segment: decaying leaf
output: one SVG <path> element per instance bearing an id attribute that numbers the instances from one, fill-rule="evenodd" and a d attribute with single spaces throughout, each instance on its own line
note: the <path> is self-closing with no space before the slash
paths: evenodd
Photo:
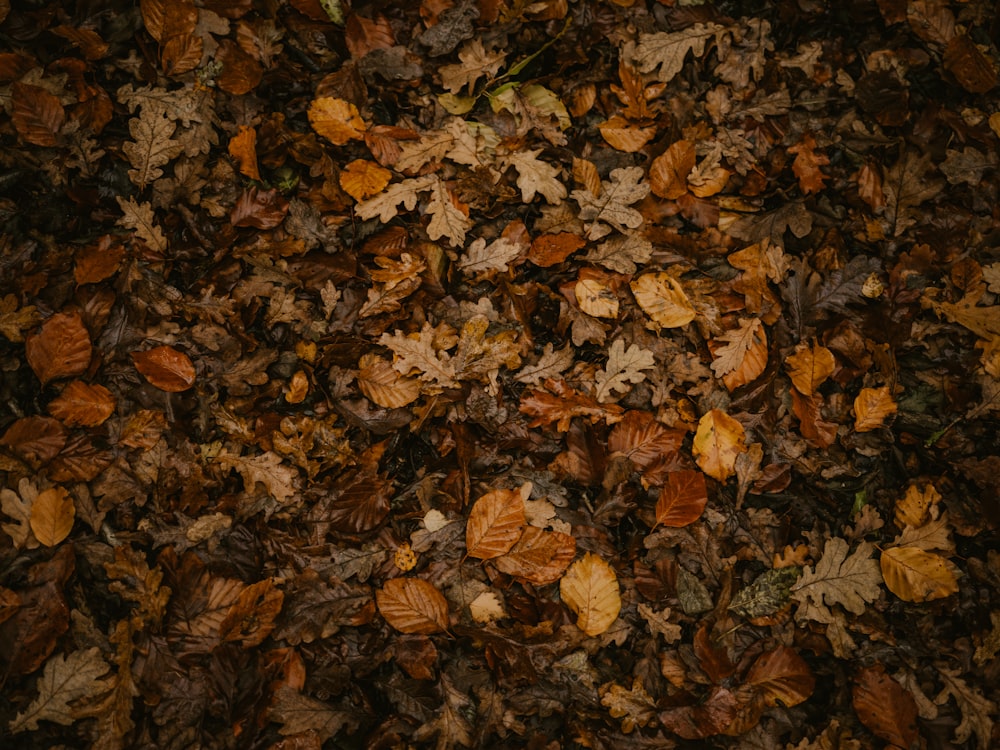
<path id="1" fill-rule="evenodd" d="M 84 373 L 90 364 L 92 353 L 91 337 L 78 313 L 59 313 L 47 319 L 38 331 L 28 335 L 25 340 L 25 351 L 29 365 L 43 384 L 58 378 L 78 376 Z"/>
<path id="2" fill-rule="evenodd" d="M 596 388 L 595 396 L 599 402 L 609 402 L 615 400 L 618 393 L 627 393 L 633 384 L 642 382 L 646 376 L 643 371 L 654 367 L 655 361 L 652 352 L 632 344 L 626 349 L 623 340 L 617 339 L 610 347 L 606 367 L 598 371 L 595 378 Z"/>
<path id="3" fill-rule="evenodd" d="M 901 546 L 887 549 L 882 552 L 880 562 L 883 577 L 888 588 L 897 596 L 905 601 L 920 602 L 942 598 L 958 592 L 958 585 L 955 566 L 942 556 L 913 546 Z"/>
<path id="4" fill-rule="evenodd" d="M 813 569 L 807 566 L 798 581 L 792 586 L 792 596 L 800 605 L 795 617 L 825 623 L 832 622 L 834 616 L 828 607 L 838 604 L 852 614 L 859 615 L 864 611 L 866 604 L 872 602 L 879 596 L 881 577 L 877 564 L 871 556 L 873 548 L 870 543 L 863 542 L 848 556 L 849 545 L 843 538 L 834 537 L 826 541 L 822 557 Z"/>
<path id="5" fill-rule="evenodd" d="M 643 687 L 641 678 L 636 677 L 633 681 L 631 690 L 627 690 L 616 684 L 602 687 L 601 704 L 606 707 L 612 717 L 622 719 L 622 733 L 629 734 L 637 727 L 644 727 L 655 720 L 655 703 Z"/>
<path id="6" fill-rule="evenodd" d="M 49 721 L 63 725 L 69 725 L 79 719 L 88 715 L 89 709 L 86 704 L 91 703 L 110 688 L 110 681 L 103 678 L 110 668 L 101 656 L 99 647 L 76 650 L 67 655 L 55 655 L 47 661 L 42 675 L 36 686 L 38 694 L 25 710 L 12 719 L 8 727 L 12 734 L 38 729 L 39 721 Z"/>

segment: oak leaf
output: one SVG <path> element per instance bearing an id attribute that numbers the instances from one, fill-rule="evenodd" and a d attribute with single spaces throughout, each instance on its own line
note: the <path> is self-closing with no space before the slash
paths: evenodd
<path id="1" fill-rule="evenodd" d="M 871 557 L 873 547 L 869 542 L 863 542 L 848 556 L 849 545 L 843 538 L 833 537 L 826 541 L 822 556 L 814 568 L 806 567 L 801 577 L 792 587 L 791 597 L 801 604 L 796 614 L 797 619 L 808 619 L 823 623 L 833 622 L 834 616 L 829 607 L 838 604 L 854 615 L 863 614 L 866 605 L 879 597 L 881 577 L 877 563 Z"/>
<path id="2" fill-rule="evenodd" d="M 644 618 L 653 636 L 662 635 L 666 644 L 673 644 L 682 637 L 682 626 L 668 621 L 672 610 L 668 607 L 658 612 L 645 604 L 639 603 L 637 609 L 638 613 Z"/>
<path id="3" fill-rule="evenodd" d="M 355 105 L 342 99 L 331 97 L 321 97 L 312 101 L 307 113 L 310 124 L 315 132 L 324 137 L 336 146 L 343 146 L 351 140 L 363 139 L 366 126 Z"/>
<path id="4" fill-rule="evenodd" d="M 595 376 L 595 396 L 600 403 L 613 402 L 621 394 L 629 393 L 631 385 L 642 382 L 646 376 L 643 371 L 655 367 L 655 360 L 652 352 L 632 343 L 626 350 L 623 339 L 617 339 L 610 347 L 605 368 L 598 370 Z"/>
<path id="5" fill-rule="evenodd" d="M 523 366 L 513 378 L 518 382 L 533 385 L 537 385 L 546 378 L 556 378 L 572 366 L 574 359 L 574 349 L 568 344 L 557 351 L 552 344 L 548 343 L 544 347 L 536 363 Z"/>
<path id="6" fill-rule="evenodd" d="M 572 564 L 560 581 L 560 595 L 563 601 L 577 616 L 577 626 L 586 634 L 593 637 L 605 632 L 617 619 L 621 606 L 620 590 L 616 574 L 609 564 L 593 553 L 587 552 L 584 557 Z"/>
<path id="7" fill-rule="evenodd" d="M 934 698 L 934 704 L 943 705 L 950 698 L 954 698 L 962 716 L 962 722 L 954 729 L 954 738 L 957 743 L 965 743 L 975 734 L 978 750 L 989 750 L 993 736 L 993 717 L 997 710 L 997 703 L 981 694 L 975 687 L 971 686 L 962 678 L 960 670 L 941 667 L 938 672 L 945 686 Z"/>
<path id="8" fill-rule="evenodd" d="M 298 474 L 295 469 L 285 463 L 279 455 L 270 451 L 261 454 L 244 456 L 224 450 L 216 456 L 215 460 L 223 465 L 235 470 L 243 477 L 245 489 L 249 493 L 253 493 L 257 483 L 262 484 L 270 496 L 283 505 L 289 503 L 297 493 L 295 485 Z"/>
<path id="9" fill-rule="evenodd" d="M 632 274 L 636 272 L 638 264 L 648 263 L 652 255 L 653 248 L 650 242 L 641 236 L 631 234 L 624 236 L 615 236 L 610 238 L 591 250 L 580 259 L 598 264 L 614 272 L 625 274 Z"/>
<path id="10" fill-rule="evenodd" d="M 475 85 L 479 78 L 485 76 L 489 78 L 493 77 L 504 63 L 507 53 L 501 49 L 493 49 L 487 50 L 480 39 L 475 38 L 466 42 L 459 51 L 458 55 L 460 63 L 441 66 L 438 70 L 441 76 L 443 86 L 452 93 L 459 93 L 463 87 L 467 87 L 470 94 L 474 93 Z"/>
<path id="11" fill-rule="evenodd" d="M 746 451 L 744 429 L 740 423 L 719 409 L 713 409 L 700 418 L 693 443 L 692 451 L 700 468 L 707 474 L 720 482 L 724 482 L 735 473 L 736 460 L 738 455 Z"/>
<path id="12" fill-rule="evenodd" d="M 231 138 L 228 147 L 228 153 L 239 163 L 240 173 L 249 178 L 257 181 L 261 180 L 256 149 L 257 133 L 253 127 L 244 125 L 239 127 L 237 134 Z"/>
<path id="13" fill-rule="evenodd" d="M 397 215 L 399 204 L 403 204 L 404 208 L 409 211 L 416 207 L 419 193 L 430 189 L 435 183 L 437 179 L 434 175 L 425 175 L 420 177 L 413 178 L 390 184 L 384 191 L 358 204 L 355 208 L 356 213 L 362 220 L 367 220 L 377 216 L 383 224 L 388 222 Z"/>
<path id="14" fill-rule="evenodd" d="M 631 288 L 637 303 L 650 318 L 654 328 L 671 328 L 682 327 L 694 320 L 696 313 L 681 283 L 671 275 L 663 272 L 656 272 L 642 275 L 631 282 Z"/>
<path id="15" fill-rule="evenodd" d="M 393 366 L 399 374 L 406 375 L 417 372 L 422 380 L 433 382 L 440 387 L 453 387 L 456 383 L 456 373 L 455 364 L 446 351 L 437 351 L 434 346 L 435 330 L 430 324 L 425 322 L 424 326 L 420 332 L 407 335 L 397 330 L 394 334 L 382 333 L 378 343 L 391 349 L 395 355 Z"/>
<path id="16" fill-rule="evenodd" d="M 560 169 L 537 158 L 542 149 L 517 151 L 503 158 L 502 164 L 505 169 L 512 165 L 518 173 L 517 186 L 521 191 L 522 203 L 531 203 L 536 195 L 541 195 L 549 204 L 556 205 L 563 201 L 567 196 L 566 186 L 559 180 Z"/>
<path id="17" fill-rule="evenodd" d="M 656 703 L 645 690 L 640 677 L 635 677 L 630 691 L 616 684 L 601 686 L 601 704 L 607 708 L 611 717 L 622 719 L 621 729 L 624 734 L 630 734 L 637 726 L 643 728 L 655 720 Z"/>
<path id="18" fill-rule="evenodd" d="M 603 181 L 600 195 L 595 196 L 588 190 L 574 190 L 570 196 L 580 205 L 579 218 L 586 223 L 587 239 L 596 240 L 608 235 L 613 229 L 625 234 L 641 225 L 644 219 L 640 212 L 629 206 L 639 201 L 649 193 L 650 187 L 648 183 L 641 182 L 645 171 L 640 167 L 628 167 L 612 170 L 609 180 Z"/>
<path id="19" fill-rule="evenodd" d="M 726 30 L 723 26 L 716 24 L 695 23 L 687 29 L 671 33 L 661 32 L 650 34 L 641 34 L 634 52 L 634 61 L 641 72 L 646 73 L 656 70 L 656 76 L 659 81 L 666 83 L 673 79 L 681 70 L 688 52 L 697 58 L 703 54 L 707 43 L 713 36 L 719 37 Z"/>
<path id="20" fill-rule="evenodd" d="M 89 367 L 92 355 L 92 347 L 89 333 L 84 325 L 79 313 L 58 313 L 47 319 L 37 331 L 27 336 L 25 342 L 25 352 L 28 363 L 43 385 L 58 378 L 82 375 Z"/>
<path id="21" fill-rule="evenodd" d="M 168 242 L 161 228 L 157 225 L 152 207 L 149 202 L 137 203 L 133 197 L 129 197 L 127 201 L 120 196 L 116 196 L 116 200 L 124 215 L 117 222 L 123 226 L 134 231 L 136 236 L 140 239 L 152 250 L 159 253 L 164 253 L 168 248 Z"/>
<path id="22" fill-rule="evenodd" d="M 528 426 L 535 427 L 556 422 L 559 433 L 569 431 L 571 420 L 575 417 L 586 417 L 592 422 L 603 421 L 612 424 L 622 419 L 623 409 L 615 404 L 602 404 L 591 397 L 576 391 L 561 380 L 548 378 L 542 383 L 545 390 L 533 389 L 523 392 L 518 410 L 532 418 Z"/>
<path id="23" fill-rule="evenodd" d="M 807 133 L 797 145 L 788 148 L 788 153 L 796 155 L 792 168 L 794 173 L 798 179 L 800 188 L 804 194 L 817 193 L 825 187 L 824 182 L 830 177 L 822 173 L 820 167 L 830 164 L 829 158 L 821 153 L 816 153 L 815 149 L 817 144 L 813 136 Z"/>
<path id="24" fill-rule="evenodd" d="M 731 391 L 754 380 L 766 370 L 768 353 L 766 331 L 760 319 L 756 318 L 741 319 L 737 327 L 718 336 L 713 342 L 713 360 L 711 367 L 717 377 L 721 377 L 726 388 Z"/>
<path id="25" fill-rule="evenodd" d="M 184 151 L 183 143 L 172 138 L 177 125 L 162 112 L 149 108 L 143 108 L 139 117 L 133 117 L 129 122 L 129 131 L 133 140 L 122 143 L 122 150 L 128 158 L 132 167 L 128 174 L 132 182 L 142 190 L 163 175 L 162 168 Z"/>
<path id="26" fill-rule="evenodd" d="M 376 600 L 379 612 L 390 626 L 404 634 L 422 634 L 429 635 L 447 630 L 449 623 L 447 602 L 443 594 L 429 582 L 416 578 L 394 578 L 387 581 L 382 588 L 376 592 Z"/>
<path id="27" fill-rule="evenodd" d="M 291 686 L 281 686 L 277 690 L 267 713 L 269 719 L 281 725 L 278 731 L 282 736 L 291 737 L 306 736 L 310 732 L 316 737 L 319 745 L 329 740 L 342 730 L 354 731 L 357 727 L 357 713 L 352 710 L 335 708 L 329 701 L 323 701 L 303 695 Z"/>
<path id="28" fill-rule="evenodd" d="M 24 339 L 24 332 L 37 324 L 40 316 L 36 307 L 32 305 L 19 306 L 18 297 L 13 294 L 8 294 L 0 300 L 0 333 L 13 343 L 21 343 Z"/>
<path id="29" fill-rule="evenodd" d="M 524 502 L 521 491 L 515 490 L 497 489 L 485 494 L 476 501 L 469 514 L 466 531 L 466 555 L 483 560 L 497 557 L 508 552 L 519 539 L 526 524 Z"/>
<path id="30" fill-rule="evenodd" d="M 888 589 L 904 601 L 921 602 L 943 598 L 958 592 L 957 569 L 952 563 L 942 556 L 913 546 L 901 546 L 885 549 L 882 553 L 880 561 L 882 574 Z"/>
<path id="31" fill-rule="evenodd" d="M 23 477 L 18 481 L 17 491 L 9 488 L 0 488 L 0 511 L 14 523 L 3 523 L 0 527 L 11 539 L 16 549 L 33 549 L 38 547 L 39 543 L 33 536 L 30 524 L 31 508 L 39 493 L 37 488 L 27 477 Z"/>
<path id="32" fill-rule="evenodd" d="M 497 272 L 507 272 L 510 265 L 522 257 L 529 246 L 526 241 L 521 241 L 502 236 L 489 243 L 483 238 L 477 238 L 469 246 L 466 252 L 457 263 L 458 268 L 471 276 L 480 275 L 488 277 Z"/>
<path id="33" fill-rule="evenodd" d="M 109 690 L 111 679 L 102 679 L 109 672 L 109 666 L 100 655 L 100 649 L 96 646 L 85 650 L 78 649 L 66 655 L 58 654 L 51 657 L 45 664 L 44 670 L 35 687 L 38 693 L 34 700 L 9 723 L 8 728 L 12 734 L 37 730 L 41 720 L 67 726 L 88 715 L 86 704 Z"/>
<path id="34" fill-rule="evenodd" d="M 430 187 L 431 193 L 427 208 L 431 218 L 427 226 L 428 237 L 432 240 L 446 238 L 451 246 L 456 247 L 463 245 L 467 231 L 473 226 L 469 216 L 469 207 L 461 201 L 440 178 L 435 178 Z"/>
<path id="35" fill-rule="evenodd" d="M 30 525 L 35 538 L 44 546 L 52 547 L 57 545 L 68 537 L 75 521 L 76 509 L 73 498 L 64 488 L 56 486 L 40 491 L 31 506 Z"/>

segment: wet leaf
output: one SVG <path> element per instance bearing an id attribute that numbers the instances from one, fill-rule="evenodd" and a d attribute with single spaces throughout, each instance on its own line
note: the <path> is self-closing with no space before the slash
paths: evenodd
<path id="1" fill-rule="evenodd" d="M 170 346 L 159 346 L 148 350 L 132 352 L 132 358 L 136 368 L 150 384 L 159 389 L 170 393 L 183 392 L 194 386 L 196 373 L 193 362 L 186 354 Z"/>

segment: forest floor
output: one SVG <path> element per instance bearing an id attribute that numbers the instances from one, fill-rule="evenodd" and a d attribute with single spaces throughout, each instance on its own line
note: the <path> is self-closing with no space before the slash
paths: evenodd
<path id="1" fill-rule="evenodd" d="M 426 0 L 422 1 L 253 0 L 0 0 L 0 745 L 12 748 L 589 748 L 910 749 L 1000 748 L 1000 182 L 999 17 L 986 0 L 718 0 Z"/>

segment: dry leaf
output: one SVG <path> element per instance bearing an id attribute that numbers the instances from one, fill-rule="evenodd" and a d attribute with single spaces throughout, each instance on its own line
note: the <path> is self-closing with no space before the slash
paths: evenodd
<path id="1" fill-rule="evenodd" d="M 617 318 L 619 311 L 619 300 L 608 278 L 588 268 L 583 268 L 574 288 L 574 295 L 581 310 L 585 313 L 594 317 Z"/>
<path id="2" fill-rule="evenodd" d="M 611 717 L 622 719 L 621 729 L 624 734 L 629 734 L 637 727 L 645 727 L 655 720 L 656 704 L 643 687 L 641 678 L 637 677 L 633 681 L 632 689 L 628 691 L 616 684 L 602 688 L 601 697 L 601 704 L 607 708 Z"/>
<path id="3" fill-rule="evenodd" d="M 248 586 L 241 591 L 237 600 L 230 608 L 218 627 L 220 639 L 224 642 L 239 641 L 244 648 L 249 648 L 260 644 L 274 629 L 276 625 L 275 620 L 281 611 L 284 598 L 283 592 L 275 586 L 275 579 L 267 578 Z"/>
<path id="4" fill-rule="evenodd" d="M 785 365 L 789 372 L 789 376 L 796 389 L 805 396 L 810 396 L 815 393 L 818 388 L 833 372 L 836 364 L 833 353 L 828 349 L 814 341 L 812 347 L 802 344 L 796 348 L 796 352 L 786 358 Z"/>
<path id="5" fill-rule="evenodd" d="M 714 409 L 701 417 L 694 439 L 692 451 L 696 458 L 698 465 L 705 473 L 723 483 L 735 473 L 736 458 L 746 450 L 744 429 L 741 424 L 721 410 Z"/>
<path id="6" fill-rule="evenodd" d="M 714 36 L 718 36 L 724 31 L 724 27 L 717 24 L 696 23 L 681 31 L 669 33 L 661 32 L 650 34 L 641 34 L 634 52 L 634 61 L 641 72 L 646 73 L 656 70 L 656 78 L 665 84 L 670 81 L 680 72 L 688 52 L 697 57 L 702 55 L 709 40 Z"/>
<path id="7" fill-rule="evenodd" d="M 656 506 L 656 524 L 670 527 L 683 527 L 695 522 L 700 518 L 707 504 L 708 497 L 704 474 L 698 471 L 682 470 L 668 473 L 666 481 L 659 494 Z"/>
<path id="8" fill-rule="evenodd" d="M 330 97 L 322 97 L 312 101 L 307 113 L 310 124 L 315 131 L 335 145 L 340 146 L 347 143 L 351 140 L 363 139 L 366 126 L 355 105 L 342 99 Z"/>
<path id="9" fill-rule="evenodd" d="M 57 486 L 39 492 L 31 506 L 30 525 L 35 538 L 42 544 L 49 547 L 56 546 L 70 535 L 75 519 L 76 511 L 73 499 L 65 489 Z"/>
<path id="10" fill-rule="evenodd" d="M 679 140 L 670 145 L 665 152 L 654 160 L 650 166 L 649 179 L 652 192 L 657 196 L 671 200 L 675 200 L 688 191 L 687 177 L 694 168 L 696 161 L 695 143 L 685 140 Z"/>
<path id="11" fill-rule="evenodd" d="M 42 147 L 49 147 L 58 145 L 58 136 L 65 121 L 65 111 L 58 97 L 40 87 L 19 82 L 15 82 L 11 88 L 11 97 L 10 101 L 13 111 L 11 118 L 17 132 L 26 143 Z"/>
<path id="12" fill-rule="evenodd" d="M 588 190 L 574 190 L 570 196 L 580 205 L 579 218 L 586 223 L 587 231 L 586 237 L 590 240 L 597 240 L 609 234 L 613 229 L 626 234 L 631 230 L 641 226 L 644 220 L 642 214 L 629 206 L 645 197 L 649 192 L 649 184 L 641 181 L 645 171 L 640 167 L 629 167 L 612 170 L 609 181 L 603 181 L 600 195 L 595 196 Z"/>
<path id="13" fill-rule="evenodd" d="M 559 579 L 572 561 L 576 551 L 576 541 L 572 536 L 559 532 L 546 531 L 534 526 L 526 526 L 516 543 L 507 553 L 493 559 L 493 565 L 503 573 L 539 586 L 550 584 Z"/>
<path id="14" fill-rule="evenodd" d="M 856 676 L 852 690 L 852 705 L 862 723 L 878 737 L 902 749 L 912 747 L 918 739 L 917 708 L 913 696 L 888 675 L 881 663 L 861 670 Z"/>
<path id="15" fill-rule="evenodd" d="M 116 404 L 114 396 L 104 386 L 87 384 L 81 381 L 75 380 L 67 384 L 59 396 L 52 400 L 47 407 L 50 414 L 71 428 L 76 426 L 95 427 L 106 421 L 114 411 Z"/>
<path id="16" fill-rule="evenodd" d="M 418 379 L 401 376 L 393 367 L 390 361 L 368 352 L 359 359 L 359 368 L 357 376 L 358 386 L 364 395 L 379 406 L 386 408 L 399 408 L 410 404 L 420 396 L 421 384 Z"/>
<path id="17" fill-rule="evenodd" d="M 133 361 L 137 369 L 152 386 L 167 392 L 182 392 L 192 388 L 196 378 L 196 371 L 190 358 L 182 352 L 169 346 L 160 346 L 149 350 L 132 352 Z"/>
<path id="18" fill-rule="evenodd" d="M 897 412 L 897 405 L 893 399 L 888 386 L 883 386 L 876 388 L 862 388 L 854 402 L 855 424 L 855 430 L 859 432 L 866 432 L 874 430 L 884 425 L 886 418 Z"/>
<path id="19" fill-rule="evenodd" d="M 721 377 L 726 388 L 731 391 L 754 380 L 766 370 L 768 352 L 766 331 L 759 318 L 740 319 L 738 327 L 719 336 L 712 342 L 713 360 L 711 366 L 717 377 Z"/>
<path id="20" fill-rule="evenodd" d="M 55 379 L 82 375 L 89 366 L 92 354 L 92 348 L 90 336 L 79 314 L 75 313 L 59 313 L 47 319 L 38 331 L 27 336 L 25 344 L 26 356 L 29 364 L 43 385 Z"/>
<path id="21" fill-rule="evenodd" d="M 682 327 L 694 320 L 696 313 L 680 282 L 669 274 L 662 272 L 656 272 L 643 275 L 631 282 L 631 288 L 637 303 L 653 322 L 652 328 L 671 328 Z"/>
<path id="22" fill-rule="evenodd" d="M 838 603 L 854 615 L 863 614 L 866 603 L 874 601 L 879 595 L 881 579 L 877 563 L 871 558 L 872 544 L 864 542 L 848 557 L 848 544 L 843 538 L 835 537 L 826 541 L 822 557 L 813 570 L 806 567 L 801 577 L 792 587 L 792 598 L 801 603 L 796 618 L 807 619 L 829 624 L 834 618 L 828 607 Z"/>
<path id="23" fill-rule="evenodd" d="M 497 489 L 485 494 L 477 500 L 470 511 L 466 532 L 466 540 L 467 556 L 483 559 L 495 558 L 509 551 L 518 540 L 526 524 L 524 503 L 520 490 Z"/>
<path id="24" fill-rule="evenodd" d="M 888 588 L 903 601 L 920 602 L 943 598 L 958 592 L 957 573 L 955 566 L 943 556 L 927 551 L 915 546 L 903 546 L 886 549 L 882 552 L 880 563 L 883 577 Z"/>
<path id="25" fill-rule="evenodd" d="M 390 171 L 369 160 L 355 159 L 344 167 L 339 176 L 339 184 L 351 197 L 360 202 L 380 193 L 388 184 L 392 175 Z"/>
<path id="26" fill-rule="evenodd" d="M 560 582 L 560 594 L 563 601 L 577 616 L 577 626 L 589 636 L 596 636 L 606 631 L 617 619 L 621 606 L 621 601 L 617 577 L 609 564 L 593 553 L 587 552 L 584 557 L 572 564 Z"/>
<path id="27" fill-rule="evenodd" d="M 906 526 L 921 527 L 929 521 L 932 514 L 937 517 L 938 509 L 937 504 L 941 501 L 941 496 L 932 483 L 922 487 L 917 484 L 911 484 L 907 489 L 904 497 L 897 501 L 895 505 L 895 522 L 898 527 L 902 528 Z"/>
<path id="28" fill-rule="evenodd" d="M 626 394 L 631 390 L 631 384 L 641 383 L 647 377 L 643 371 L 655 367 L 655 360 L 652 352 L 632 344 L 626 349 L 622 339 L 617 339 L 610 347 L 606 366 L 595 374 L 595 396 L 599 402 L 605 403 L 613 401 L 620 397 L 617 393 Z"/>
<path id="29" fill-rule="evenodd" d="M 239 127 L 237 134 L 229 140 L 228 153 L 239 163 L 240 173 L 249 178 L 261 182 L 256 148 L 257 132 L 253 127 L 243 125 Z"/>
<path id="30" fill-rule="evenodd" d="M 780 706 L 788 708 L 802 703 L 812 695 L 815 685 L 815 679 L 807 664 L 797 652 L 786 646 L 779 646 L 773 650 L 762 654 L 754 663 L 746 677 L 746 682 L 759 690 L 767 706 Z"/>
<path id="31" fill-rule="evenodd" d="M 629 153 L 634 153 L 639 151 L 651 140 L 655 137 L 657 130 L 655 126 L 641 126 L 630 122 L 620 115 L 616 115 L 597 126 L 606 142 L 617 150 Z"/>
<path id="32" fill-rule="evenodd" d="M 403 633 L 429 635 L 447 630 L 449 623 L 447 600 L 430 582 L 415 578 L 394 578 L 387 581 L 381 590 L 376 591 L 376 600 L 379 612 L 390 626 Z"/>
<path id="33" fill-rule="evenodd" d="M 41 721 L 50 721 L 64 726 L 68 726 L 90 714 L 91 709 L 85 705 L 109 690 L 111 686 L 110 680 L 101 678 L 109 672 L 109 666 L 101 656 L 99 647 L 79 649 L 65 655 L 59 654 L 52 656 L 45 664 L 44 670 L 35 687 L 38 693 L 34 700 L 10 722 L 8 729 L 12 734 L 37 730 Z"/>

